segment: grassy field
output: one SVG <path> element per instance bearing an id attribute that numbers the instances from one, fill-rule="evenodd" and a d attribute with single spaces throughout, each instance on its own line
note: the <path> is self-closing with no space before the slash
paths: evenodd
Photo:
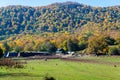
<path id="1" fill-rule="evenodd" d="M 73 62 L 61 60 L 58 59 L 45 61 L 43 60 L 28 60 L 26 65 L 25 63 L 25 68 L 21 69 L 17 69 L 11 68 L 0 67 L 0 80 L 44 80 L 44 77 L 47 76 L 51 76 L 55 78 L 57 80 L 120 80 L 120 64 L 118 64 L 120 61 L 120 57 L 89 57 L 86 58 L 92 60 L 98 59 L 96 60 L 104 62 L 102 64 L 98 62 L 99 63 L 95 63 L 77 62 Z M 109 62 L 116 63 L 117 66 L 115 68 L 114 64 L 106 64 L 106 62 Z M 84 59 L 86 59 L 85 57 Z M 105 65 L 104 63 L 105 61 Z"/>
<path id="2" fill-rule="evenodd" d="M 91 57 L 87 56 L 89 57 L 80 57 L 80 59 L 85 59 L 94 60 L 102 62 L 119 62 L 120 64 L 120 56 L 104 56 L 96 57 L 98 56 L 94 57 L 90 56 Z"/>

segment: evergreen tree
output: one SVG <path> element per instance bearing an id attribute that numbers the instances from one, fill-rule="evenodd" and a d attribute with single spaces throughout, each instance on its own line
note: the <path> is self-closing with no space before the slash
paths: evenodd
<path id="1" fill-rule="evenodd" d="M 8 41 L 5 41 L 2 46 L 4 49 L 4 51 L 2 52 L 7 53 L 9 50 L 10 52 L 10 47 L 7 42 Z"/>
<path id="2" fill-rule="evenodd" d="M 67 47 L 68 51 L 72 51 L 73 49 L 73 43 L 71 39 L 68 39 L 67 42 Z"/>
<path id="3" fill-rule="evenodd" d="M 3 51 L 0 47 L 0 59 L 3 55 Z"/>

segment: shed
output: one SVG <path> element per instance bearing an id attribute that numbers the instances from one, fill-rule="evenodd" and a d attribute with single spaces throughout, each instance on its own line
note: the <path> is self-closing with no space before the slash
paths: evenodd
<path id="1" fill-rule="evenodd" d="M 52 55 L 48 52 L 22 52 L 18 55 L 21 57 L 25 57 L 36 56 L 45 56 Z"/>
<path id="2" fill-rule="evenodd" d="M 57 49 L 56 54 L 66 54 L 64 50 L 65 49 L 59 48 L 61 49 Z"/>
<path id="3" fill-rule="evenodd" d="M 8 53 L 3 56 L 5 57 L 18 57 L 18 52 L 8 52 Z"/>

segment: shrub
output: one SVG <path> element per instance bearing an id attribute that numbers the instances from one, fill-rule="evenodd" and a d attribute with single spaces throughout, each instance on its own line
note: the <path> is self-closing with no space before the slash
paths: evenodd
<path id="1" fill-rule="evenodd" d="M 0 47 L 0 59 L 3 55 L 3 51 Z"/>
<path id="2" fill-rule="evenodd" d="M 4 48 L 3 52 L 5 53 L 9 52 L 10 48 L 10 46 L 9 46 L 7 41 L 5 41 L 4 43 L 3 41 L 2 47 Z"/>
<path id="3" fill-rule="evenodd" d="M 56 78 L 52 77 L 45 76 L 44 80 L 56 80 L 54 79 Z"/>
<path id="4" fill-rule="evenodd" d="M 110 47 L 109 50 L 108 54 L 111 55 L 120 55 L 120 49 L 116 47 Z"/>
<path id="5" fill-rule="evenodd" d="M 1 59 L 0 60 L 0 66 L 6 66 L 12 68 L 10 67 L 19 68 L 24 68 L 24 67 L 22 63 L 23 62 L 17 61 L 19 60 L 15 60 L 8 58 L 3 58 Z"/>
<path id="6" fill-rule="evenodd" d="M 87 47 L 87 43 L 85 42 L 80 42 L 79 45 L 79 50 L 83 50 Z"/>
<path id="7" fill-rule="evenodd" d="M 112 38 L 108 36 L 106 36 L 105 39 L 108 45 L 112 45 L 116 44 L 116 41 Z"/>

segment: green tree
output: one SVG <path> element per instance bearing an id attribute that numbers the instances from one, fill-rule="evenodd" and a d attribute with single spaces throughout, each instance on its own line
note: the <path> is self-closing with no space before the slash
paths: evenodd
<path id="1" fill-rule="evenodd" d="M 3 51 L 0 47 L 0 59 L 3 55 Z"/>
<path id="2" fill-rule="evenodd" d="M 112 38 L 110 36 L 106 36 L 108 37 L 105 37 L 105 39 L 108 45 L 114 45 L 116 41 Z"/>
<path id="3" fill-rule="evenodd" d="M 22 48 L 18 46 L 15 46 L 13 50 L 13 51 L 17 52 L 21 52 L 22 50 Z"/>
<path id="4" fill-rule="evenodd" d="M 2 46 L 4 49 L 4 51 L 2 52 L 7 53 L 9 50 L 10 52 L 10 47 L 7 42 L 6 40 L 5 43 L 4 41 Z"/>
<path id="5" fill-rule="evenodd" d="M 46 42 L 44 46 L 46 48 L 46 52 L 47 51 L 51 53 L 55 52 L 57 50 L 56 46 L 52 43 L 50 42 Z"/>
<path id="6" fill-rule="evenodd" d="M 36 48 L 37 51 L 47 51 L 51 53 L 55 52 L 57 50 L 56 46 L 52 43 L 48 41 L 43 42 L 42 44 L 38 44 Z"/>
<path id="7" fill-rule="evenodd" d="M 72 51 L 73 44 L 71 39 L 68 39 L 67 42 L 67 47 L 68 51 Z"/>
<path id="8" fill-rule="evenodd" d="M 120 55 L 120 48 L 116 47 L 110 47 L 108 53 L 110 55 Z"/>
<path id="9" fill-rule="evenodd" d="M 80 42 L 79 45 L 79 50 L 83 50 L 87 47 L 87 43 L 84 41 L 85 42 Z"/>
<path id="10" fill-rule="evenodd" d="M 78 42 L 74 41 L 73 41 L 70 39 L 68 39 L 67 42 L 67 47 L 68 51 L 75 51 L 79 50 L 79 47 Z"/>

